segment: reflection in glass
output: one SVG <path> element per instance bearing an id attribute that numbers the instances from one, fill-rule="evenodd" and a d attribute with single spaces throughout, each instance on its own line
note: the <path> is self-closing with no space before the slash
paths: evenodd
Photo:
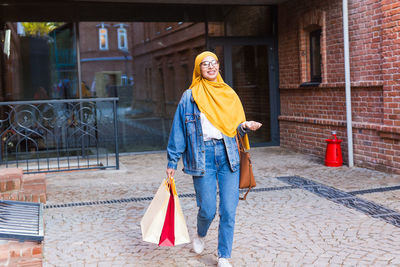
<path id="1" fill-rule="evenodd" d="M 268 46 L 264 45 L 245 45 L 241 46 L 232 46 L 232 63 L 233 87 L 241 99 L 246 115 L 246 119 L 260 122 L 264 125 L 257 131 L 250 134 L 250 141 L 253 143 L 267 142 L 271 141 L 270 122 L 269 86 L 268 63 Z"/>
<path id="2" fill-rule="evenodd" d="M 127 37 L 127 33 L 126 29 L 122 28 L 119 28 L 118 31 L 118 48 L 121 49 L 128 49 L 127 40 L 126 42 Z"/>
<path id="3" fill-rule="evenodd" d="M 213 52 L 217 55 L 219 62 L 219 70 L 222 77 L 225 81 L 226 83 L 227 81 L 225 79 L 224 66 L 225 62 L 224 61 L 224 49 L 222 45 L 219 45 L 214 47 Z"/>
<path id="4" fill-rule="evenodd" d="M 106 28 L 100 28 L 99 31 L 99 44 L 100 50 L 108 50 L 108 32 Z"/>
<path id="5" fill-rule="evenodd" d="M 166 148 L 171 124 L 178 103 L 182 94 L 191 83 L 194 58 L 205 49 L 207 40 L 206 33 L 211 37 L 268 35 L 271 29 L 269 7 L 257 7 L 237 6 L 228 10 L 224 21 L 209 22 L 207 30 L 204 23 L 184 22 L 125 22 L 117 21 L 79 22 L 78 25 L 66 22 L 14 23 L 10 22 L 3 24 L 0 30 L 1 37 L 5 39 L 5 31 L 10 30 L 9 56 L 3 56 L 0 62 L 1 78 L 6 77 L 0 84 L 0 101 L 12 101 L 42 99 L 99 98 L 118 97 L 118 123 L 120 152 L 162 150 Z M 225 62 L 232 62 L 233 78 L 234 88 L 242 98 L 249 119 L 262 121 L 265 125 L 269 125 L 268 83 L 266 47 L 260 46 L 237 46 L 233 51 L 231 59 L 223 59 L 224 46 L 215 46 L 215 53 L 219 56 L 221 74 L 224 78 L 232 68 L 224 68 Z M 105 114 L 110 111 L 110 106 L 97 105 L 95 109 L 100 114 Z M 113 131 L 101 131 L 105 136 L 103 141 L 113 140 Z M 260 133 L 259 142 L 269 139 L 269 133 Z M 76 25 L 79 29 L 79 56 L 77 52 Z M 79 57 L 81 85 L 78 81 L 78 59 Z M 1 42 L 1 51 L 4 55 L 4 44 Z M 261 19 L 267 17 L 268 23 Z"/>
<path id="6" fill-rule="evenodd" d="M 75 37 L 72 23 L 54 22 L 8 22 L 4 24 L 0 33 L 3 37 L 8 31 L 10 39 L 8 47 L 1 47 L 8 49 L 9 54 L 0 65 L 3 79 L 0 97 L 0 101 L 34 100 L 56 98 L 75 98 L 80 96 L 77 93 L 77 75 L 75 45 Z"/>
<path id="7" fill-rule="evenodd" d="M 208 37 L 217 37 L 260 36 L 265 36 L 272 35 L 273 31 L 273 16 L 274 8 L 271 6 L 233 6 L 226 9 L 224 21 L 218 22 L 208 22 Z"/>
<path id="8" fill-rule="evenodd" d="M 81 168 L 102 168 L 113 167 L 117 164 L 114 157 L 109 153 L 115 153 L 116 149 L 114 134 L 114 102 L 109 100 L 98 101 L 58 100 L 29 103 L 23 102 L 11 104 L 7 102 L 0 103 L 1 114 L 0 119 L 0 164 L 10 167 L 23 167 L 25 172 L 55 171 Z"/>
<path id="9" fill-rule="evenodd" d="M 167 144 L 171 124 L 178 103 L 182 94 L 190 85 L 194 60 L 195 56 L 205 49 L 205 30 L 204 23 L 160 22 L 110 22 L 79 22 L 80 42 L 81 74 L 82 81 L 88 85 L 92 96 L 101 97 L 119 97 L 118 108 L 119 143 L 121 152 L 157 150 L 164 150 Z M 95 37 L 99 26 L 107 28 L 108 40 L 108 50 L 100 50 Z"/>
<path id="10" fill-rule="evenodd" d="M 50 43 L 50 69 L 48 72 L 51 78 L 52 86 L 49 96 L 53 99 L 64 99 L 79 98 L 77 71 L 75 32 L 73 23 L 66 23 L 57 27 L 50 32 L 49 31 Z M 40 74 L 44 76 L 44 73 Z"/>

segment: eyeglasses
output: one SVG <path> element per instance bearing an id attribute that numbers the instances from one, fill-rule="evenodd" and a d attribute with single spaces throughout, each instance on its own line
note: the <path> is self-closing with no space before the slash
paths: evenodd
<path id="1" fill-rule="evenodd" d="M 200 66 L 206 68 L 217 66 L 219 65 L 219 62 L 217 60 L 213 60 L 211 61 L 204 61 L 200 63 Z"/>

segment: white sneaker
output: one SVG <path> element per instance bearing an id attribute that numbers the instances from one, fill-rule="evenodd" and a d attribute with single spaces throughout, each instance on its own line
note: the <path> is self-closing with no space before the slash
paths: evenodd
<path id="1" fill-rule="evenodd" d="M 218 261 L 218 267 L 231 267 L 233 266 L 229 263 L 228 259 L 224 258 L 219 258 Z"/>
<path id="2" fill-rule="evenodd" d="M 204 237 L 201 237 L 197 235 L 193 238 L 193 249 L 195 253 L 199 254 L 203 252 L 205 245 Z"/>

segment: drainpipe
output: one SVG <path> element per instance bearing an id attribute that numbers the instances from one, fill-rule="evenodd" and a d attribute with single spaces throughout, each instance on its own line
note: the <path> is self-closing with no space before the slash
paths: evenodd
<path id="1" fill-rule="evenodd" d="M 346 105 L 346 116 L 347 126 L 348 148 L 348 163 L 349 167 L 354 167 L 353 154 L 353 149 L 352 120 L 351 97 L 350 69 L 349 46 L 348 20 L 348 0 L 343 0 L 342 4 L 343 14 L 343 23 L 344 45 L 344 52 L 345 74 L 345 83 Z"/>
<path id="2" fill-rule="evenodd" d="M 80 48 L 80 39 L 79 26 L 79 22 L 75 22 L 73 23 L 74 27 L 76 50 L 77 69 L 78 86 L 77 91 L 79 93 L 79 97 L 80 99 L 83 98 L 82 95 L 82 84 L 81 67 Z"/>

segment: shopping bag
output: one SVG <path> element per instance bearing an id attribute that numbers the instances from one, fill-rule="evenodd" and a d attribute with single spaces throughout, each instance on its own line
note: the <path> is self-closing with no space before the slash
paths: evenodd
<path id="1" fill-rule="evenodd" d="M 141 221 L 141 226 L 142 236 L 143 240 L 152 243 L 159 244 L 160 238 L 164 223 L 168 205 L 170 197 L 170 189 L 168 181 L 164 179 L 157 191 L 154 197 L 146 211 Z"/>
<path id="2" fill-rule="evenodd" d="M 170 189 L 170 196 L 169 200 L 165 219 L 164 223 L 159 242 L 158 246 L 173 246 L 175 245 L 175 241 L 174 220 L 175 215 L 174 200 L 174 195 L 171 188 Z"/>
<path id="3" fill-rule="evenodd" d="M 160 186 L 157 192 L 145 213 L 145 214 L 141 221 L 142 236 L 143 240 L 149 242 L 157 244 L 160 246 L 172 246 L 187 243 L 191 242 L 190 241 L 185 219 L 180 205 L 179 198 L 177 193 L 174 179 L 171 177 L 168 181 L 164 180 Z"/>
<path id="4" fill-rule="evenodd" d="M 176 188 L 175 182 L 173 178 L 171 176 L 171 180 L 170 184 L 171 188 L 171 193 L 173 194 L 174 200 L 174 227 L 175 241 L 175 245 L 178 245 L 186 243 L 190 243 L 190 240 L 188 231 L 186 223 L 183 212 L 182 211 L 179 199 Z"/>

